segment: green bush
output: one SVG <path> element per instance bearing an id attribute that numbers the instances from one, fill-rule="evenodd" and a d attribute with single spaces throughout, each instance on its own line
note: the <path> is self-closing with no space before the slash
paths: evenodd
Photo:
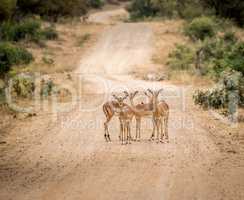
<path id="1" fill-rule="evenodd" d="M 221 38 L 215 38 L 213 39 L 205 40 L 201 47 L 200 48 L 202 49 L 203 53 L 203 61 L 205 65 L 205 68 L 208 68 L 208 72 L 210 72 L 213 77 L 218 79 L 220 76 L 221 72 L 223 72 L 226 68 L 225 64 L 224 66 L 223 64 L 223 60 L 226 55 L 231 49 L 232 48 L 230 44 L 226 42 Z"/>
<path id="2" fill-rule="evenodd" d="M 9 21 L 5 22 L 3 22 L 0 26 L 0 38 L 1 40 L 10 41 L 14 41 L 14 40 L 16 33 L 16 29 L 14 23 L 13 23 Z"/>
<path id="3" fill-rule="evenodd" d="M 44 38 L 44 39 L 49 40 L 54 40 L 58 38 L 58 34 L 55 28 L 51 26 L 46 28 L 40 32 L 41 34 Z"/>
<path id="4" fill-rule="evenodd" d="M 18 0 L 1 0 L 0 5 L 0 21 L 5 20 L 6 20 L 10 19 L 13 13 L 16 8 L 16 1 Z"/>
<path id="5" fill-rule="evenodd" d="M 244 76 L 244 42 L 241 42 L 235 45 L 230 53 L 229 52 L 226 58 L 225 57 L 226 66 L 232 69 L 241 72 Z"/>
<path id="6" fill-rule="evenodd" d="M 22 74 L 15 76 L 12 80 L 12 87 L 11 89 L 17 96 L 25 98 L 29 97 L 29 98 L 33 96 L 33 95 L 35 88 L 34 78 L 32 76 L 24 74 Z"/>
<path id="7" fill-rule="evenodd" d="M 226 106 L 226 95 L 224 88 L 219 87 L 221 88 L 216 88 L 213 90 L 202 91 L 200 90 L 196 91 L 193 97 L 194 99 L 195 104 L 197 104 L 205 108 L 212 108 L 216 109 L 225 108 Z"/>
<path id="8" fill-rule="evenodd" d="M 101 8 L 104 4 L 105 3 L 101 0 L 88 0 L 88 4 L 90 7 L 97 8 Z"/>
<path id="9" fill-rule="evenodd" d="M 27 0 L 21 0 L 21 3 L 18 4 L 20 8 L 20 9 L 25 10 L 26 13 L 33 13 L 38 14 L 45 18 L 49 18 L 55 20 L 53 21 L 57 21 L 58 17 L 63 16 L 71 16 L 71 17 L 75 16 L 79 16 L 87 12 L 87 4 L 86 0 L 48 0 L 44 1 L 38 0 L 32 0 L 30 4 Z"/>
<path id="10" fill-rule="evenodd" d="M 215 36 L 217 31 L 217 29 L 216 31 L 217 25 L 213 19 L 209 17 L 203 16 L 204 17 L 195 18 L 190 24 L 186 25 L 185 30 L 185 34 L 191 38 L 191 39 L 196 40 L 201 39 L 199 40 L 204 40 L 204 39 L 209 37 L 210 38 Z"/>
<path id="11" fill-rule="evenodd" d="M 169 54 L 169 59 L 167 63 L 171 68 L 171 69 L 176 70 L 187 70 L 192 69 L 192 65 L 193 67 L 195 53 L 194 50 L 185 45 L 181 45 L 177 44 L 175 49 Z"/>
<path id="12" fill-rule="evenodd" d="M 22 64 L 26 64 L 30 63 L 33 59 L 33 57 L 31 53 L 30 53 L 26 50 L 20 47 L 17 47 L 9 43 L 0 43 L 0 76 L 2 77 L 10 70 L 11 66 L 16 65 Z"/>
<path id="13" fill-rule="evenodd" d="M 238 40 L 238 39 L 235 34 L 235 32 L 231 31 L 230 32 L 229 30 L 225 32 L 223 38 L 225 42 L 229 43 L 233 43 L 233 44 L 237 42 Z"/>
<path id="14" fill-rule="evenodd" d="M 213 109 L 228 108 L 233 102 L 233 94 L 236 101 L 239 105 L 243 105 L 244 103 L 244 89 L 243 91 L 244 85 L 243 76 L 241 73 L 231 70 L 227 71 L 226 71 L 221 74 L 221 79 L 218 85 L 214 88 L 210 90 L 203 91 L 199 90 L 196 91 L 193 97 L 196 104 L 200 105 L 205 108 L 215 108 Z"/>
<path id="15" fill-rule="evenodd" d="M 131 19 L 135 19 L 143 17 L 155 16 L 157 14 L 158 10 L 154 5 L 152 1 L 153 0 L 133 0 L 129 7 L 127 8 L 130 13 L 130 15 Z"/>
<path id="16" fill-rule="evenodd" d="M 4 82 L 1 78 L 0 81 L 0 107 L 1 105 L 1 104 L 5 103 L 6 98 L 5 93 L 5 87 L 6 87 Z"/>
<path id="17" fill-rule="evenodd" d="M 19 40 L 17 39 L 22 39 L 26 37 L 35 35 L 40 29 L 41 28 L 41 24 L 40 21 L 32 19 L 27 19 L 23 20 L 18 26 L 16 26 L 17 31 L 15 32 L 17 32 L 16 39 Z"/>
<path id="18" fill-rule="evenodd" d="M 219 78 L 221 73 L 227 69 L 232 69 L 241 73 L 244 74 L 244 42 L 240 42 L 235 36 L 234 33 L 227 33 L 221 38 L 217 38 L 208 42 L 205 42 L 202 48 L 203 48 L 204 52 L 204 58 L 214 74 L 215 77 Z"/>
<path id="19" fill-rule="evenodd" d="M 225 71 L 230 69 L 235 71 L 240 72 L 244 75 L 244 42 L 239 41 L 234 32 L 228 30 L 224 35 L 212 38 L 205 39 L 203 42 L 198 43 L 193 49 L 188 46 L 182 45 L 176 45 L 176 47 L 169 55 L 169 59 L 167 64 L 174 70 L 186 70 L 193 69 L 194 65 L 196 70 L 200 70 L 201 75 L 208 75 L 218 81 L 221 77 L 221 73 Z"/>
<path id="20" fill-rule="evenodd" d="M 244 24 L 244 1 L 242 0 L 202 0 L 200 1 L 207 7 L 205 8 L 210 8 L 215 10 L 216 15 L 230 19 L 234 19 L 238 24 L 243 26 Z"/>
<path id="21" fill-rule="evenodd" d="M 41 91 L 40 95 L 43 97 L 47 97 L 48 96 L 52 94 L 50 93 L 52 93 L 55 86 L 54 82 L 50 79 L 44 80 L 46 79 L 42 79 L 41 82 Z"/>
<path id="22" fill-rule="evenodd" d="M 9 22 L 3 22 L 0 26 L 0 38 L 4 41 L 13 41 L 17 42 L 21 40 L 25 39 L 35 42 L 40 45 L 43 40 L 53 40 L 58 38 L 58 34 L 54 27 L 50 26 L 43 29 L 41 27 L 41 23 L 39 20 L 31 19 L 24 19 L 23 21 L 19 23 L 13 22 L 7 21 Z"/>
<path id="23" fill-rule="evenodd" d="M 157 15 L 160 16 L 165 16 L 170 18 L 176 15 L 178 15 L 177 8 L 177 0 L 170 0 L 172 1 L 166 0 L 154 0 L 153 2 L 152 0 L 153 6 L 153 8 L 157 11 Z"/>
<path id="24" fill-rule="evenodd" d="M 19 23 L 13 22 L 8 21 L 1 24 L 0 27 L 0 37 L 2 40 L 9 41 L 17 41 L 28 38 L 33 38 L 37 36 L 39 31 L 40 31 L 41 25 L 41 24 L 38 20 L 30 19 L 25 19 Z"/>
<path id="25" fill-rule="evenodd" d="M 200 2 L 202 0 L 133 0 L 131 4 L 128 9 L 131 15 L 131 18 L 137 18 L 155 16 L 160 16 L 172 18 L 172 17 L 179 16 L 185 19 L 191 19 L 202 16 L 203 14 L 205 15 L 209 15 L 213 14 L 213 9 L 210 9 L 204 8 Z"/>

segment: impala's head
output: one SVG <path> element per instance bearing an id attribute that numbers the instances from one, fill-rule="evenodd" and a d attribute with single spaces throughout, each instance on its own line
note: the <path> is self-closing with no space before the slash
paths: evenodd
<path id="1" fill-rule="evenodd" d="M 145 92 L 144 92 L 146 96 L 148 96 L 150 100 L 150 102 L 154 102 L 152 103 L 157 104 L 159 94 L 164 90 L 162 89 L 155 91 L 151 91 L 153 90 L 149 89 Z"/>
<path id="2" fill-rule="evenodd" d="M 129 98 L 131 101 L 134 100 L 135 96 L 140 92 L 138 91 L 134 91 L 136 92 L 129 93 L 126 91 L 124 91 L 124 94 L 129 97 Z"/>
<path id="3" fill-rule="evenodd" d="M 121 96 L 119 97 L 114 94 L 112 95 L 114 98 L 118 103 L 120 107 L 123 107 L 124 106 L 124 102 L 127 98 L 129 95 L 127 94 L 126 93 L 124 97 Z"/>

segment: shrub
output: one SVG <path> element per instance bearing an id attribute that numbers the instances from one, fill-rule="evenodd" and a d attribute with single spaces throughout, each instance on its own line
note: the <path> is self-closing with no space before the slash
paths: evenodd
<path id="1" fill-rule="evenodd" d="M 33 9 L 28 9 L 28 12 L 35 13 L 39 14 L 44 17 L 48 17 L 54 20 L 55 21 L 57 21 L 58 17 L 63 16 L 79 16 L 87 12 L 86 4 L 87 6 L 86 0 L 54 0 L 40 1 L 40 0 L 35 4 L 33 5 Z"/>
<path id="2" fill-rule="evenodd" d="M 193 97 L 196 104 L 200 105 L 205 108 L 212 108 L 216 109 L 225 108 L 229 107 L 233 100 L 233 93 L 235 99 L 240 105 L 244 105 L 244 100 L 243 96 L 244 96 L 243 90 L 244 86 L 243 77 L 240 72 L 232 71 L 226 71 L 222 73 L 220 82 L 219 83 L 216 87 L 211 90 L 201 91 L 202 90 L 197 90 L 194 95 Z"/>
<path id="3" fill-rule="evenodd" d="M 238 23 L 243 26 L 244 24 L 244 4 L 243 0 L 224 0 L 226 1 L 220 0 L 201 0 L 202 3 L 208 8 L 214 9 L 216 14 L 223 17 L 233 19 Z"/>
<path id="4" fill-rule="evenodd" d="M 2 40 L 9 41 L 13 41 L 15 37 L 16 33 L 16 29 L 14 24 L 12 22 L 8 21 L 7 22 L 3 22 L 0 26 L 0 39 Z"/>
<path id="5" fill-rule="evenodd" d="M 0 79 L 0 107 L 1 105 L 1 104 L 5 103 L 5 85 L 4 81 Z"/>
<path id="6" fill-rule="evenodd" d="M 212 14 L 213 13 L 212 9 L 208 9 L 204 8 L 200 2 L 200 0 L 133 0 L 131 5 L 129 6 L 128 11 L 130 12 L 132 20 L 134 18 L 136 18 L 154 16 L 158 15 L 156 16 L 170 17 L 179 16 L 186 19 L 193 19 L 193 18 L 202 16 L 203 14 L 208 15 Z"/>
<path id="7" fill-rule="evenodd" d="M 175 49 L 169 55 L 169 59 L 167 64 L 174 70 L 188 70 L 192 68 L 192 64 L 194 63 L 194 56 L 195 52 L 192 49 L 185 45 L 181 45 L 177 44 Z"/>
<path id="8" fill-rule="evenodd" d="M 41 27 L 41 25 L 39 21 L 32 19 L 26 19 L 19 23 L 13 22 L 5 22 L 1 24 L 0 29 L 0 37 L 2 40 L 11 41 L 18 41 L 27 38 L 35 38 L 38 33 Z"/>
<path id="9" fill-rule="evenodd" d="M 157 14 L 158 10 L 153 4 L 151 0 L 133 0 L 130 6 L 127 8 L 130 13 L 131 20 L 132 19 L 136 19 L 141 17 L 145 17 L 154 16 Z"/>
<path id="10" fill-rule="evenodd" d="M 86 33 L 86 34 L 83 35 L 77 38 L 77 46 L 81 47 L 91 38 L 91 34 Z"/>
<path id="11" fill-rule="evenodd" d="M 213 76 L 213 77 L 218 79 L 222 71 L 223 72 L 226 68 L 225 64 L 224 66 L 223 64 L 223 60 L 226 55 L 230 50 L 231 47 L 229 43 L 225 42 L 222 38 L 217 38 L 213 39 L 205 40 L 201 47 L 200 48 L 202 49 L 203 53 L 203 59 L 205 66 L 205 68 L 208 68 L 208 70 Z"/>
<path id="12" fill-rule="evenodd" d="M 5 20 L 6 20 L 10 19 L 16 7 L 16 1 L 18 0 L 1 0 L 0 7 L 0 21 Z"/>
<path id="13" fill-rule="evenodd" d="M 229 69 L 234 70 L 240 72 L 244 75 L 244 42 L 240 42 L 236 37 L 234 32 L 228 31 L 223 36 L 219 36 L 215 38 L 206 39 L 193 49 L 187 46 L 183 45 L 176 45 L 176 48 L 169 55 L 168 65 L 175 70 L 186 70 L 191 69 L 195 64 L 195 69 L 199 71 L 201 75 L 209 75 L 213 78 L 217 80 L 221 79 L 221 73 Z"/>
<path id="14" fill-rule="evenodd" d="M 43 62 L 48 65 L 52 65 L 56 62 L 51 58 L 46 56 L 43 56 L 42 59 Z"/>
<path id="15" fill-rule="evenodd" d="M 206 42 L 203 46 L 203 47 L 205 58 L 213 72 L 215 77 L 219 78 L 221 73 L 225 70 L 228 69 L 232 69 L 241 73 L 244 74 L 244 42 L 239 42 L 235 36 L 231 33 L 228 33 L 223 36 L 223 38 L 218 38 L 209 42 Z"/>
<path id="16" fill-rule="evenodd" d="M 97 8 L 101 8 L 103 6 L 104 2 L 101 0 L 88 0 L 88 4 L 90 7 Z"/>
<path id="17" fill-rule="evenodd" d="M 226 107 L 226 94 L 224 89 L 220 87 L 221 88 L 216 88 L 212 90 L 203 91 L 199 90 L 195 92 L 194 96 L 193 96 L 195 104 L 197 104 L 205 108 L 211 108 L 218 109 Z"/>
<path id="18" fill-rule="evenodd" d="M 32 76 L 24 74 L 19 74 L 21 75 L 18 75 L 12 79 L 12 91 L 16 93 L 17 96 L 25 98 L 29 97 L 33 97 L 32 96 L 34 92 L 35 88 L 34 78 Z"/>
<path id="19" fill-rule="evenodd" d="M 40 32 L 44 39 L 50 40 L 54 40 L 58 38 L 58 34 L 55 28 L 51 26 L 46 28 Z"/>
<path id="20" fill-rule="evenodd" d="M 18 0 L 17 3 L 17 8 L 18 6 L 20 12 L 24 14 L 35 14 L 40 15 L 44 18 L 47 18 L 52 20 L 57 21 L 58 17 L 63 16 L 72 16 L 70 17 L 77 16 L 81 16 L 81 15 L 86 13 L 87 11 L 87 0 Z M 97 2 L 99 0 L 95 1 L 93 2 Z"/>
<path id="21" fill-rule="evenodd" d="M 238 39 L 235 34 L 235 32 L 231 31 L 226 31 L 224 34 L 223 38 L 225 42 L 229 43 L 233 43 L 233 44 L 237 42 L 238 40 Z"/>
<path id="22" fill-rule="evenodd" d="M 154 9 L 157 11 L 157 15 L 162 16 L 170 17 L 170 18 L 178 14 L 177 11 L 177 0 L 170 0 L 172 1 L 164 0 L 156 0 L 152 1 Z"/>
<path id="23" fill-rule="evenodd" d="M 58 38 L 58 34 L 54 27 L 50 26 L 43 29 L 41 27 L 41 23 L 39 20 L 31 19 L 26 19 L 19 23 L 14 22 L 10 22 L 10 21 L 2 23 L 0 27 L 0 39 L 4 40 L 5 41 L 13 41 L 17 42 L 24 39 L 27 39 L 36 43 L 40 45 L 42 40 L 53 40 Z"/>
<path id="24" fill-rule="evenodd" d="M 21 40 L 22 39 L 29 38 L 27 37 L 32 38 L 36 36 L 41 27 L 41 23 L 37 20 L 31 19 L 24 19 L 20 24 L 16 25 L 16 34 L 14 40 L 17 41 Z"/>
<path id="25" fill-rule="evenodd" d="M 216 35 L 216 31 L 217 25 L 213 19 L 209 17 L 204 16 L 202 17 L 196 18 L 188 25 L 186 25 L 185 30 L 185 34 L 190 37 L 190 38 L 194 40 L 199 40 L 197 39 L 203 40 L 208 37 L 210 38 Z"/>
<path id="26" fill-rule="evenodd" d="M 30 63 L 33 59 L 33 57 L 31 53 L 24 49 L 19 47 L 17 47 L 9 43 L 1 43 L 0 46 L 0 76 L 2 77 L 10 70 L 11 66 L 21 64 L 26 64 Z"/>
<path id="27" fill-rule="evenodd" d="M 50 95 L 51 95 L 52 91 L 53 93 L 54 86 L 55 86 L 53 81 L 50 79 L 42 79 L 41 82 L 41 90 L 40 88 L 41 92 L 40 94 L 42 97 L 46 97 Z"/>
<path id="28" fill-rule="evenodd" d="M 231 52 L 229 53 L 225 59 L 226 66 L 232 69 L 241 72 L 244 76 L 244 42 L 239 42 L 241 43 L 236 44 L 233 48 Z"/>

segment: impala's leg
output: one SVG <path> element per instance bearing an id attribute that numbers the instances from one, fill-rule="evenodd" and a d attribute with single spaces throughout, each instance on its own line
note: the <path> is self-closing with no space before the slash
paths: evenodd
<path id="1" fill-rule="evenodd" d="M 150 140 L 154 140 L 155 136 L 156 120 L 153 118 L 153 130 Z"/>
<path id="2" fill-rule="evenodd" d="M 159 138 L 160 128 L 160 119 L 157 119 L 156 123 L 157 133 L 157 142 L 159 142 Z"/>
<path id="3" fill-rule="evenodd" d="M 123 135 L 122 129 L 123 131 L 123 125 L 121 119 L 120 122 L 120 127 L 119 140 L 123 139 L 122 138 L 122 133 Z"/>
<path id="4" fill-rule="evenodd" d="M 104 124 L 105 136 L 104 134 L 105 140 L 108 141 L 106 142 L 111 141 L 108 127 L 108 123 L 111 121 L 112 117 L 113 116 L 109 117 L 111 116 L 107 116 L 107 119 L 105 123 Z"/>
<path id="5" fill-rule="evenodd" d="M 124 143 L 124 139 L 125 127 L 123 123 L 122 122 L 121 129 L 121 138 L 122 146 Z"/>
<path id="6" fill-rule="evenodd" d="M 129 129 L 128 136 L 130 141 L 133 141 L 133 138 L 130 131 L 131 129 L 130 130 L 131 122 L 132 121 L 128 122 L 128 131 Z"/>
<path id="7" fill-rule="evenodd" d="M 162 117 L 160 124 L 161 131 L 161 135 L 160 142 L 163 142 L 163 140 L 165 132 L 165 127 L 164 129 L 165 125 L 165 117 Z"/>
<path id="8" fill-rule="evenodd" d="M 141 119 L 139 119 L 138 122 L 138 141 L 140 141 L 141 137 Z"/>
<path id="9" fill-rule="evenodd" d="M 135 142 L 137 140 L 138 136 L 138 124 L 139 122 L 137 118 L 136 119 L 136 131 Z"/>
<path id="10" fill-rule="evenodd" d="M 140 133 L 141 119 L 140 118 L 136 118 L 136 136 L 135 141 L 139 141 L 140 139 Z"/>
<path id="11" fill-rule="evenodd" d="M 107 123 L 104 123 L 104 133 L 105 131 L 104 137 L 106 141 L 107 143 L 108 141 L 108 136 L 107 138 L 108 131 L 108 127 Z"/>
<path id="12" fill-rule="evenodd" d="M 165 138 L 168 143 L 169 141 L 168 130 L 168 126 L 169 114 L 167 114 L 165 118 L 165 128 L 164 126 L 165 132 Z"/>
<path id="13" fill-rule="evenodd" d="M 126 144 L 128 144 L 129 138 L 128 130 L 129 126 L 128 124 L 130 123 L 126 122 L 125 135 Z"/>
<path id="14" fill-rule="evenodd" d="M 129 143 L 130 145 L 132 140 L 131 133 L 131 123 L 128 123 L 128 131 L 129 139 Z"/>

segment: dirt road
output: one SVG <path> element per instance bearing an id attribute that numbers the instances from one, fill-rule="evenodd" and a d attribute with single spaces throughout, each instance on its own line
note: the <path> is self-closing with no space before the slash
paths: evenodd
<path id="1" fill-rule="evenodd" d="M 25 142 L 29 144 L 22 149 L 11 150 L 9 157 L 3 157 L 5 165 L 0 172 L 0 199 L 8 200 L 12 199 L 25 200 L 38 199 L 47 200 L 62 199 L 100 200 L 143 200 L 178 200 L 209 199 L 213 200 L 228 199 L 244 199 L 243 170 L 243 161 L 239 160 L 238 167 L 235 162 L 231 163 L 225 163 L 225 159 L 209 132 L 203 125 L 207 120 L 202 120 L 196 108 L 192 105 L 185 87 L 172 85 L 164 82 L 152 82 L 135 79 L 131 74 L 136 68 L 146 71 L 153 67 L 151 60 L 153 52 L 153 30 L 145 23 L 125 23 L 119 22 L 115 25 L 108 26 L 101 36 L 96 46 L 87 54 L 74 74 L 75 79 L 82 83 L 81 97 L 72 110 L 67 113 L 58 115 L 58 120 L 53 122 L 51 118 L 36 118 L 27 124 L 20 124 L 11 131 L 19 130 L 19 134 L 28 133 Z M 113 92 L 118 92 L 126 89 L 133 90 L 137 89 L 156 88 L 165 87 L 164 97 L 171 107 L 170 118 L 170 143 L 160 144 L 148 141 L 151 131 L 151 119 L 144 119 L 142 141 L 125 146 L 120 145 L 118 138 L 118 120 L 114 119 L 110 125 L 110 129 L 112 137 L 112 143 L 105 143 L 103 136 L 103 125 L 104 117 L 101 107 L 102 102 Z M 118 12 L 112 11 L 97 13 L 90 18 L 91 21 L 110 23 L 109 18 L 122 13 L 120 8 Z"/>

